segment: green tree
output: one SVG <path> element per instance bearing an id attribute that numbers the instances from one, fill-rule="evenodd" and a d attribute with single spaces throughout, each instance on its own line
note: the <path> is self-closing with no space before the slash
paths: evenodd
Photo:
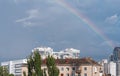
<path id="1" fill-rule="evenodd" d="M 28 70 L 28 76 L 33 76 L 33 72 L 34 62 L 32 57 L 32 53 L 27 60 Z"/>
<path id="2" fill-rule="evenodd" d="M 29 56 L 27 60 L 28 68 L 28 76 L 47 76 L 46 71 L 46 69 L 43 69 L 42 71 L 41 66 L 42 62 L 41 57 L 38 51 L 37 50 L 35 51 Z M 48 56 L 46 60 L 46 64 L 48 71 L 48 75 L 51 76 L 58 76 L 59 74 L 59 69 L 56 67 L 55 60 L 52 56 Z M 25 74 L 23 75 L 25 76 Z"/>
<path id="3" fill-rule="evenodd" d="M 27 76 L 25 70 L 23 73 L 23 76 Z"/>
<path id="4" fill-rule="evenodd" d="M 34 54 L 34 58 L 33 56 L 34 60 L 34 68 L 37 75 L 38 76 L 43 76 L 43 73 L 41 69 L 41 57 L 38 51 L 35 51 Z"/>
<path id="5" fill-rule="evenodd" d="M 15 76 L 13 74 L 9 74 L 8 69 L 6 67 L 0 66 L 0 76 Z"/>
<path id="6" fill-rule="evenodd" d="M 28 76 L 43 76 L 43 70 L 42 72 L 41 66 L 42 62 L 41 61 L 41 57 L 38 51 L 37 50 L 33 52 L 29 57 L 27 61 L 28 67 Z"/>
<path id="7" fill-rule="evenodd" d="M 48 56 L 46 60 L 46 64 L 48 69 L 48 75 L 51 76 L 59 76 L 59 70 L 56 66 L 55 60 L 52 56 Z"/>
<path id="8" fill-rule="evenodd" d="M 13 74 L 9 74 L 9 76 L 15 76 Z"/>
<path id="9" fill-rule="evenodd" d="M 3 76 L 3 67 L 0 66 L 0 76 Z"/>
<path id="10" fill-rule="evenodd" d="M 45 68 L 44 68 L 43 72 L 43 76 L 47 76 Z"/>

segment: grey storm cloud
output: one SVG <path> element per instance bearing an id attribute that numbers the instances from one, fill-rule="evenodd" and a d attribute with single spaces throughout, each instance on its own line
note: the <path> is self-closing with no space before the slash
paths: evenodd
<path id="1" fill-rule="evenodd" d="M 0 26 L 1 24 L 0 32 L 1 36 L 0 45 L 1 45 L 0 50 L 0 58 L 7 60 L 11 59 L 20 58 L 25 58 L 31 51 L 34 47 L 43 46 L 49 46 L 53 48 L 54 48 L 56 52 L 58 49 L 70 48 L 75 48 L 81 50 L 81 55 L 79 56 L 91 56 L 95 58 L 104 58 L 112 52 L 112 50 L 105 40 L 101 38 L 98 34 L 79 18 L 74 14 L 69 11 L 68 9 L 61 5 L 57 2 L 59 0 L 9 0 L 9 2 L 6 1 L 8 0 L 4 0 L 2 5 L 0 5 L 3 10 L 4 6 L 4 10 L 1 11 L 0 18 Z M 118 45 L 119 45 L 120 41 L 115 39 L 119 39 L 118 34 L 120 32 L 119 28 L 120 26 L 110 26 L 108 22 L 111 21 L 115 22 L 119 21 L 119 13 L 120 11 L 118 10 L 120 5 L 119 4 L 120 0 L 64 0 L 68 3 L 74 8 L 78 11 L 84 13 L 85 16 L 99 28 L 110 40 Z M 9 51 L 11 53 L 5 53 Z M 105 53 L 101 55 L 101 52 Z M 120 24 L 120 23 L 117 23 L 117 25 Z M 7 5 L 6 7 L 3 5 Z"/>

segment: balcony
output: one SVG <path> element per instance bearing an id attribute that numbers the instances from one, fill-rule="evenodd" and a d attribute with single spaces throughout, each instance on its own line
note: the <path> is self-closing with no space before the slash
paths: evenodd
<path id="1" fill-rule="evenodd" d="M 76 70 L 76 73 L 80 74 L 81 72 L 81 70 Z"/>

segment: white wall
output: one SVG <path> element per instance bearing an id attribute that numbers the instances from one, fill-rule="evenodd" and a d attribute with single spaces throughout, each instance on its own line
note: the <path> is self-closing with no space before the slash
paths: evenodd
<path id="1" fill-rule="evenodd" d="M 111 76 L 116 76 L 116 63 L 112 61 L 111 60 L 108 64 L 108 74 L 111 74 Z"/>

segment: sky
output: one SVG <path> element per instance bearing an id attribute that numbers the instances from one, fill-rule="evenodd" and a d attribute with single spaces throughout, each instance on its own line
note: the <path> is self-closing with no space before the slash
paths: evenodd
<path id="1" fill-rule="evenodd" d="M 104 58 L 108 58 L 109 55 L 113 53 L 113 48 L 117 46 L 118 48 L 120 45 L 120 29 L 119 31 L 120 25 L 120 4 L 119 6 L 120 0 L 0 0 L 0 62 L 10 60 L 20 59 L 25 58 L 30 54 L 32 49 L 36 47 L 44 46 L 53 48 L 55 52 L 56 51 L 63 50 L 67 48 L 74 48 L 80 50 L 80 57 L 91 57 L 96 60 L 100 60 Z"/>

